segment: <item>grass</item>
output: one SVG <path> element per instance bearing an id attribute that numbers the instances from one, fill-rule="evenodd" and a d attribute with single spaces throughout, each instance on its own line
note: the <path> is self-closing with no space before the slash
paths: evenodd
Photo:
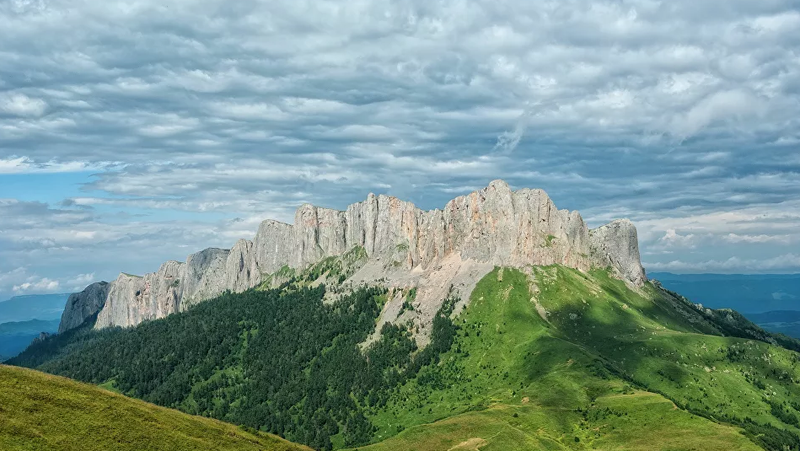
<path id="1" fill-rule="evenodd" d="M 636 391 L 630 394 L 607 395 L 599 398 L 585 412 L 521 404 L 513 405 L 497 404 L 478 412 L 468 412 L 429 424 L 413 427 L 385 441 L 358 449 L 362 451 L 388 451 L 395 450 L 422 451 L 479 450 L 483 451 L 550 450 L 689 450 L 707 451 L 756 450 L 760 449 L 742 435 L 737 428 L 719 424 L 676 408 L 672 402 L 657 394 Z"/>
<path id="2" fill-rule="evenodd" d="M 31 370 L 0 365 L 0 450 L 46 450 L 79 451 L 106 450 L 245 450 L 288 451 L 310 449 L 267 434 L 247 432 L 233 425 L 205 418 L 193 416 L 122 396 L 91 385 L 81 383 Z"/>
<path id="3" fill-rule="evenodd" d="M 452 320 L 458 326 L 453 346 L 432 365 L 422 367 L 417 375 L 393 390 L 386 405 L 367 408 L 367 417 L 376 426 L 371 445 L 358 448 L 363 451 L 400 450 L 422 451 L 556 449 L 587 450 L 744 450 L 785 448 L 785 431 L 800 435 L 800 354 L 756 339 L 729 337 L 732 328 L 723 315 L 709 315 L 649 284 L 635 290 L 601 270 L 586 273 L 559 266 L 527 268 L 526 272 L 498 267 L 477 283 L 467 309 Z M 227 443 L 214 440 L 277 440 L 265 435 L 252 436 L 234 427 L 129 400 L 101 390 L 36 373 L 28 373 L 30 387 L 16 386 L 0 371 L 0 421 L 14 411 L 27 413 L 0 423 L 0 449 L 6 449 L 10 429 L 45 441 L 41 447 L 61 449 L 93 449 L 62 446 L 75 430 L 78 444 L 94 429 L 110 428 L 112 439 L 126 436 L 121 443 L 155 443 L 149 434 L 156 434 L 168 449 L 226 449 Z M 301 273 L 298 284 L 324 278 L 346 278 L 363 260 L 364 252 L 357 248 L 343 258 L 325 260 Z M 75 387 L 95 394 L 69 402 Z M 114 403 L 139 403 L 135 415 Z M 103 446 L 121 450 L 117 443 L 103 442 Z M 406 302 L 412 302 L 416 292 L 406 292 Z M 41 424 L 56 424 L 44 434 Z M 340 436 L 335 437 L 334 446 L 344 446 Z M 202 427 L 186 426 L 191 422 L 205 422 Z M 244 445 L 231 445 L 230 449 L 249 449 Z M 62 387 L 50 388 L 58 380 Z"/>
<path id="4" fill-rule="evenodd" d="M 682 407 L 711 418 L 737 423 L 748 419 L 799 434 L 798 424 L 789 424 L 771 413 L 771 404 L 778 403 L 793 415 L 800 414 L 790 403 L 800 397 L 800 388 L 794 381 L 800 380 L 800 357 L 797 353 L 756 340 L 713 335 L 716 326 L 702 315 L 683 309 L 648 285 L 639 294 L 600 270 L 587 275 L 562 267 L 539 269 L 537 276 L 541 304 L 551 313 L 549 320 L 566 339 L 603 358 L 608 366 L 616 370 L 622 377 L 650 390 L 664 394 Z"/>
<path id="5" fill-rule="evenodd" d="M 537 312 L 531 291 L 533 279 L 518 270 L 496 269 L 477 285 L 468 308 L 457 320 L 460 327 L 455 345 L 435 367 L 423 369 L 419 376 L 398 390 L 385 408 L 374 412 L 371 419 L 378 427 L 374 445 L 358 448 L 364 451 L 402 450 L 502 450 L 555 449 L 698 450 L 759 449 L 735 427 L 718 423 L 680 409 L 662 395 L 633 388 L 630 383 L 607 369 L 607 362 L 583 343 L 575 342 L 561 331 L 553 317 L 571 318 L 569 313 L 546 299 L 551 315 L 546 321 Z M 613 307 L 607 313 L 597 312 L 609 325 L 619 312 Z M 588 277 L 575 284 L 603 293 Z M 599 305 L 601 311 L 608 310 L 609 305 Z M 541 278 L 536 278 L 537 285 L 543 285 Z M 620 306 L 622 314 L 628 310 Z"/>

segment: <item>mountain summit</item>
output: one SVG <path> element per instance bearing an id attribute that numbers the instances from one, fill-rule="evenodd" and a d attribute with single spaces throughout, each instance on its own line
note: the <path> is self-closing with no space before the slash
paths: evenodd
<path id="1" fill-rule="evenodd" d="M 467 299 L 477 282 L 496 266 L 517 267 L 558 264 L 584 271 L 595 267 L 610 268 L 613 275 L 633 286 L 640 286 L 647 280 L 640 261 L 636 228 L 629 220 L 619 220 L 590 231 L 578 211 L 558 210 L 543 189 L 521 189 L 513 192 L 505 181 L 495 180 L 485 188 L 451 200 L 443 209 L 423 211 L 411 203 L 390 196 L 369 194 L 366 200 L 350 205 L 344 212 L 305 204 L 296 210 L 294 226 L 269 219 L 263 222 L 253 240 L 238 240 L 231 250 L 210 248 L 188 256 L 186 262 L 168 261 L 156 272 L 140 277 L 123 273 L 107 286 L 96 285 L 72 296 L 60 328 L 62 332 L 97 314 L 96 328 L 135 326 L 144 321 L 164 317 L 227 291 L 240 292 L 280 278 L 275 275 L 305 268 L 329 258 L 348 254 L 354 256 L 350 270 L 340 282 L 373 283 L 379 281 L 391 288 L 412 287 L 419 288 L 412 320 L 417 323 L 423 341 L 428 332 L 431 319 L 451 289 L 461 299 Z M 105 296 L 105 302 L 97 302 L 99 292 Z"/>

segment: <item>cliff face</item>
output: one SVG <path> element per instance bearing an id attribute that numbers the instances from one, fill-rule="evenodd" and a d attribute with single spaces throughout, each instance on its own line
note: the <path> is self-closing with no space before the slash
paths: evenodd
<path id="1" fill-rule="evenodd" d="M 611 266 L 616 275 L 634 285 L 640 285 L 646 280 L 639 259 L 638 244 L 635 227 L 625 219 L 590 231 L 577 211 L 558 210 L 544 191 L 525 189 L 513 192 L 504 181 L 494 181 L 486 188 L 452 200 L 441 210 L 424 211 L 394 197 L 369 195 L 365 201 L 354 204 L 342 211 L 303 205 L 296 212 L 294 226 L 270 220 L 263 221 L 253 241 L 239 240 L 231 250 L 209 249 L 190 255 L 185 263 L 167 261 L 157 272 L 138 277 L 123 274 L 113 283 L 95 327 L 131 326 L 150 319 L 159 318 L 220 294 L 225 290 L 242 291 L 258 285 L 266 275 L 276 272 L 283 266 L 303 268 L 326 257 L 340 255 L 357 246 L 363 247 L 371 261 L 390 262 L 394 270 L 422 272 L 440 270 L 444 261 L 452 257 L 485 265 L 515 266 L 561 264 L 582 270 Z"/>
<path id="2" fill-rule="evenodd" d="M 110 285 L 106 282 L 96 282 L 86 287 L 82 292 L 71 294 L 68 299 L 60 321 L 58 334 L 80 326 L 90 317 L 98 313 L 105 305 Z"/>

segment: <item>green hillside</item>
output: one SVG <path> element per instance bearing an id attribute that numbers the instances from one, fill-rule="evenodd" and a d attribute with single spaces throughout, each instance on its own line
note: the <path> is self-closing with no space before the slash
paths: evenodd
<path id="1" fill-rule="evenodd" d="M 768 401 L 760 403 L 730 395 L 724 405 L 719 400 L 727 394 L 754 387 L 742 373 L 726 372 L 718 362 L 714 371 L 685 369 L 700 381 L 674 383 L 674 389 L 663 383 L 657 364 L 670 365 L 661 354 L 647 359 L 665 344 L 651 339 L 656 331 L 670 338 L 664 341 L 678 347 L 699 340 L 720 340 L 735 348 L 747 345 L 746 355 L 753 353 L 753 360 L 764 359 L 760 352 L 767 348 L 773 355 L 791 359 L 796 353 L 759 342 L 697 334 L 698 330 L 716 332 L 714 323 L 694 314 L 688 306 L 648 288 L 637 294 L 602 271 L 588 275 L 561 267 L 536 268 L 531 276 L 515 270 L 498 269 L 479 283 L 468 310 L 457 321 L 460 327 L 453 348 L 441 358 L 441 364 L 423 369 L 418 376 L 394 392 L 386 408 L 377 411 L 370 419 L 378 426 L 377 440 L 388 439 L 363 450 L 403 449 L 432 450 L 466 449 L 497 450 L 532 449 L 758 449 L 756 443 L 768 449 L 781 449 L 782 444 L 796 445 L 795 428 L 775 417 Z M 768 379 L 784 363 L 777 361 L 756 366 L 751 361 L 728 364 Z M 716 369 L 731 378 L 724 387 L 717 378 Z M 794 396 L 787 392 L 781 399 L 787 403 Z M 784 380 L 785 389 L 793 390 L 792 382 Z M 669 399 L 652 391 L 668 394 Z M 751 417 L 755 424 L 742 420 Z"/>
<path id="2" fill-rule="evenodd" d="M 358 289 L 332 303 L 325 301 L 326 287 L 309 283 L 333 270 L 318 268 L 292 277 L 279 289 L 227 294 L 182 313 L 125 330 L 79 330 L 35 344 L 12 363 L 113 387 L 133 397 L 274 433 L 317 449 L 420 450 L 610 449 L 641 450 L 800 449 L 799 342 L 768 334 L 733 311 L 704 310 L 653 283 L 635 290 L 600 270 L 587 274 L 559 266 L 518 269 L 497 268 L 478 283 L 468 308 L 456 318 L 449 314 L 456 299 L 449 299 L 434 320 L 432 344 L 418 351 L 404 325 L 384 327 L 380 340 L 364 350 L 360 345 L 371 332 L 387 294 L 382 289 Z"/>
<path id="3" fill-rule="evenodd" d="M 287 451 L 309 449 L 267 434 L 246 432 L 232 425 L 215 420 L 193 416 L 125 397 L 93 386 L 30 370 L 0 365 L 0 450 L 58 450 L 62 451 L 151 450 L 240 450 Z"/>

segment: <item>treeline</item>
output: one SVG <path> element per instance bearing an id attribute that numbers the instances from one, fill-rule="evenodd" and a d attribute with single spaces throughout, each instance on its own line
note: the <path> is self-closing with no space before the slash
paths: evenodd
<path id="1" fill-rule="evenodd" d="M 32 346 L 11 363 L 98 384 L 111 381 L 122 392 L 154 403 L 274 433 L 321 450 L 332 449 L 331 436 L 341 433 L 346 446 L 357 446 L 370 442 L 375 429 L 365 416 L 367 410 L 384 405 L 393 389 L 415 375 L 423 366 L 437 363 L 439 354 L 450 349 L 456 330 L 448 315 L 453 302 L 448 302 L 434 321 L 433 342 L 420 354 L 407 328 L 390 324 L 384 325 L 379 339 L 365 350 L 358 348 L 372 332 L 380 312 L 383 288 L 361 288 L 330 304 L 323 303 L 325 286 L 279 289 L 264 291 L 252 290 L 237 294 L 226 293 L 218 298 L 198 305 L 188 311 L 127 329 L 115 329 L 97 332 L 83 328 Z"/>

